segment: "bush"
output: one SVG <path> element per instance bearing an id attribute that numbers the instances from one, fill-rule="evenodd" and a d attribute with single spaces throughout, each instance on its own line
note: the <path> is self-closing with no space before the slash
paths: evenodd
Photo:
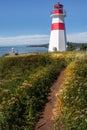
<path id="1" fill-rule="evenodd" d="M 86 57 L 82 59 L 78 59 L 72 62 L 68 67 L 66 71 L 66 76 L 65 81 L 61 89 L 59 94 L 58 95 L 58 99 L 60 103 L 61 101 L 62 107 L 60 111 L 60 115 L 59 113 L 57 120 L 56 121 L 56 129 L 58 129 L 58 127 L 61 127 L 61 130 L 72 130 L 70 129 L 77 130 L 86 130 L 87 128 L 87 99 L 86 101 L 87 93 L 87 59 Z"/>
<path id="2" fill-rule="evenodd" d="M 1 56 L 3 57 L 11 55 L 8 53 L 6 53 Z"/>
<path id="3" fill-rule="evenodd" d="M 3 130 L 33 130 L 35 126 L 36 122 L 39 119 L 41 111 L 43 110 L 45 103 L 47 100 L 47 96 L 50 90 L 50 87 L 51 85 L 57 77 L 61 70 L 61 69 L 65 67 L 65 60 L 62 60 L 61 57 L 56 59 L 47 54 L 43 54 L 41 55 L 36 55 L 21 57 L 10 57 L 2 59 L 0 59 L 0 70 L 1 76 L 0 74 L 1 85 L 0 90 L 2 94 L 1 98 L 0 115 L 0 129 Z"/>

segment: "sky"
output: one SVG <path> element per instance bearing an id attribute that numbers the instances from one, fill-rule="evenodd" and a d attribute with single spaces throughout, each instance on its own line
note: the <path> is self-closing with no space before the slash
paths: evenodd
<path id="1" fill-rule="evenodd" d="M 52 20 L 50 16 L 50 14 L 53 9 L 54 4 L 55 4 L 58 2 L 62 3 L 64 6 L 64 10 L 66 10 L 67 14 L 67 18 L 66 16 L 65 21 L 66 31 L 67 41 L 74 42 L 87 42 L 87 0 L 71 0 L 73 1 L 67 0 L 59 0 L 61 1 L 53 0 L 0 0 L 0 46 L 9 45 L 19 45 L 23 44 L 27 45 L 32 44 L 42 44 L 49 43 L 49 40 L 51 28 L 51 24 Z"/>

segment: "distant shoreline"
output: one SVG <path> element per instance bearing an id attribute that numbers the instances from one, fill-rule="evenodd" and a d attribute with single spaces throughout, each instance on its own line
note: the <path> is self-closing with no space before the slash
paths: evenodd
<path id="1" fill-rule="evenodd" d="M 26 47 L 43 47 L 48 48 L 48 45 L 50 44 L 43 44 L 41 45 L 29 45 Z"/>
<path id="2" fill-rule="evenodd" d="M 48 50 L 48 48 L 44 47 L 26 47 L 29 45 L 16 45 L 18 46 L 14 45 L 16 46 L 12 45 L 14 46 L 6 46 L 0 47 L 0 56 L 6 55 L 7 54 L 11 54 L 12 52 L 12 48 L 14 48 L 14 52 L 19 54 L 33 52 L 31 53 L 36 52 L 47 52 Z"/>

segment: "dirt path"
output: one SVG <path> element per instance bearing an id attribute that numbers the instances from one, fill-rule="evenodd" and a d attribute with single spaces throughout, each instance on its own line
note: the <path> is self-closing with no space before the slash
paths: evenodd
<path id="1" fill-rule="evenodd" d="M 63 70 L 58 77 L 54 84 L 52 85 L 50 94 L 49 94 L 48 98 L 48 102 L 47 102 L 44 110 L 42 114 L 42 117 L 37 124 L 35 130 L 54 130 L 54 122 L 53 117 L 54 117 L 56 113 L 55 112 L 55 106 L 57 99 L 57 94 L 60 87 L 64 80 L 64 70 Z"/>

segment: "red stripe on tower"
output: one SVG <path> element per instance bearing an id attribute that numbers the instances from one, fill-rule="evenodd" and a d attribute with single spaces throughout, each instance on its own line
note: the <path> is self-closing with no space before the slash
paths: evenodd
<path id="1" fill-rule="evenodd" d="M 65 28 L 65 24 L 63 23 L 53 23 L 51 27 L 51 30 L 64 30 Z"/>
<path id="2" fill-rule="evenodd" d="M 61 9 L 57 10 L 55 10 L 54 9 L 53 14 L 62 14 L 63 12 L 63 10 Z"/>

